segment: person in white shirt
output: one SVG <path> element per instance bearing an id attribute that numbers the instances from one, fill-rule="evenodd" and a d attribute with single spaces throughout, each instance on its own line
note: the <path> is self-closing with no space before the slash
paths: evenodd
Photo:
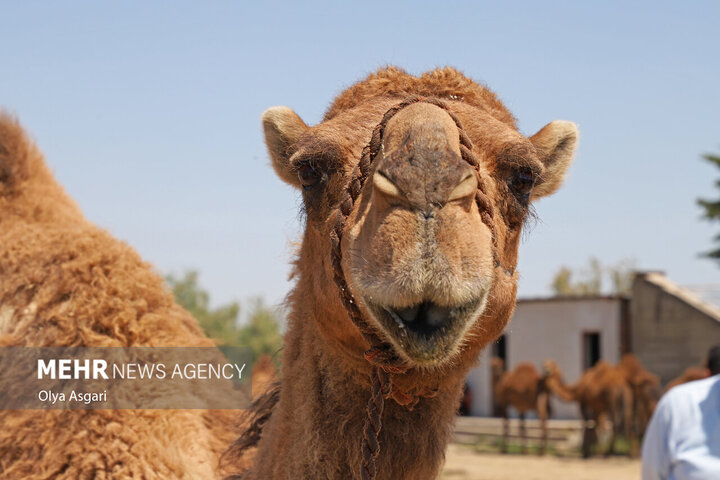
<path id="1" fill-rule="evenodd" d="M 654 412 L 644 437 L 642 453 L 642 480 L 720 480 L 720 344 L 709 351 L 707 366 L 711 373 L 710 377 L 677 386 L 669 390 L 660 400 Z"/>

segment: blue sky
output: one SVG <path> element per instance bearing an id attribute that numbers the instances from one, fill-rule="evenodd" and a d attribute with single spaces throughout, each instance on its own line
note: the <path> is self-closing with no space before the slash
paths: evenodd
<path id="1" fill-rule="evenodd" d="M 607 263 L 634 257 L 642 269 L 663 270 L 679 284 L 718 283 L 718 267 L 696 255 L 709 247 L 717 227 L 701 221 L 694 198 L 715 195 L 712 182 L 719 174 L 699 159 L 702 153 L 720 151 L 720 34 L 717 25 L 719 2 L 501 2 L 484 4 L 465 2 L 217 2 L 26 2 L 3 2 L 0 43 L 0 105 L 17 115 L 39 144 L 57 177 L 93 221 L 134 246 L 163 273 L 197 269 L 216 303 L 260 295 L 278 304 L 291 285 L 287 282 L 293 242 L 299 235 L 298 195 L 274 176 L 264 148 L 258 117 L 266 107 L 285 103 L 310 123 L 316 123 L 336 93 L 381 65 L 396 64 L 414 73 L 450 64 L 496 91 L 518 119 L 521 131 L 529 136 L 554 118 L 576 121 L 582 133 L 579 151 L 565 188 L 536 205 L 541 221 L 524 237 L 519 267 L 521 297 L 548 294 L 551 277 L 560 265 L 582 267 L 592 255 Z"/>

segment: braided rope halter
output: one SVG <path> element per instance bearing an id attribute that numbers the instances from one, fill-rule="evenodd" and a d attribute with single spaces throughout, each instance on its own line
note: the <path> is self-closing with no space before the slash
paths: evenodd
<path id="1" fill-rule="evenodd" d="M 492 237 L 493 255 L 495 266 L 501 266 L 498 255 L 497 240 L 493 221 L 494 208 L 487 195 L 487 191 L 480 174 L 478 160 L 472 151 L 473 147 L 471 140 L 465 133 L 461 121 L 441 99 L 411 96 L 388 110 L 373 131 L 370 142 L 365 146 L 341 201 L 335 224 L 330 234 L 332 249 L 331 255 L 335 282 L 338 287 L 341 299 L 352 321 L 371 347 L 364 353 L 365 359 L 374 367 L 371 377 L 371 393 L 366 409 L 367 414 L 363 429 L 362 453 L 363 457 L 361 470 L 362 480 L 375 480 L 377 471 L 376 462 L 380 451 L 379 436 L 382 426 L 382 418 L 385 398 L 392 398 L 399 404 L 412 409 L 422 397 L 434 397 L 438 390 L 428 390 L 414 394 L 409 394 L 399 389 L 392 381 L 392 375 L 401 375 L 411 369 L 410 365 L 398 356 L 391 345 L 382 341 L 364 317 L 347 285 L 341 264 L 342 260 L 341 243 L 346 220 L 351 213 L 354 205 L 371 170 L 372 165 L 382 148 L 382 142 L 385 128 L 389 120 L 403 108 L 419 102 L 425 102 L 442 108 L 452 119 L 456 125 L 459 133 L 461 157 L 475 169 L 478 181 L 478 189 L 475 195 L 475 200 L 483 222 L 490 230 Z"/>

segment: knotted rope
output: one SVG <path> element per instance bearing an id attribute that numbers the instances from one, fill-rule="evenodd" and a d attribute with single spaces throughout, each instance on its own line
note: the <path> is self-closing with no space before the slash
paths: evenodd
<path id="1" fill-rule="evenodd" d="M 472 142 L 466 134 L 459 119 L 441 99 L 411 96 L 387 111 L 378 125 L 374 128 L 370 142 L 364 148 L 359 162 L 353 171 L 351 179 L 342 198 L 334 226 L 330 234 L 332 249 L 331 255 L 335 282 L 338 287 L 341 299 L 352 321 L 370 346 L 363 356 L 374 367 L 371 380 L 371 393 L 366 410 L 367 414 L 363 429 L 362 453 L 363 457 L 361 471 L 363 480 L 375 480 L 377 471 L 376 462 L 380 451 L 379 436 L 382 426 L 382 418 L 385 398 L 392 398 L 399 404 L 412 409 L 421 397 L 431 397 L 437 394 L 437 390 L 428 390 L 410 394 L 401 390 L 392 380 L 391 375 L 402 375 L 412 367 L 398 356 L 391 345 L 382 341 L 363 316 L 352 294 L 348 288 L 342 268 L 341 242 L 345 224 L 369 174 L 373 163 L 381 150 L 384 131 L 389 120 L 402 109 L 415 103 L 424 102 L 440 107 L 450 116 L 458 128 L 460 144 L 461 155 L 476 171 L 478 183 L 475 200 L 483 222 L 490 230 L 492 237 L 494 264 L 500 266 L 496 237 L 493 219 L 494 211 L 493 205 L 489 198 L 479 170 L 479 163 L 472 151 Z"/>

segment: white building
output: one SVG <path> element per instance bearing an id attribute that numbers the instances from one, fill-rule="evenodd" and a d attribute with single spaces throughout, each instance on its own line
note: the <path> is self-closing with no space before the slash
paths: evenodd
<path id="1" fill-rule="evenodd" d="M 490 357 L 497 356 L 504 358 L 507 369 L 511 369 L 523 362 L 532 362 L 541 374 L 544 359 L 553 359 L 563 371 L 565 381 L 570 384 L 576 382 L 584 371 L 600 359 L 616 364 L 624 352 L 629 351 L 629 300 L 623 297 L 613 296 L 594 296 L 590 297 L 561 297 L 518 300 L 514 315 L 503 336 L 481 354 L 479 365 L 468 374 L 468 383 L 472 391 L 472 402 L 471 415 L 490 417 L 493 413 L 493 404 L 490 365 Z M 580 418 L 577 404 L 566 404 L 553 396 L 551 403 L 553 410 L 552 418 L 567 419 Z"/>
<path id="2" fill-rule="evenodd" d="M 479 365 L 469 373 L 468 383 L 472 391 L 471 415 L 488 416 L 494 414 L 490 366 L 490 359 L 494 356 L 502 357 L 508 370 L 523 362 L 532 362 L 541 375 L 544 359 L 553 359 L 562 370 L 566 383 L 572 384 L 600 358 L 615 365 L 623 353 L 632 352 L 649 371 L 658 375 L 663 385 L 679 375 L 688 367 L 703 365 L 709 348 L 720 343 L 720 284 L 682 287 L 675 284 L 659 272 L 639 272 L 635 276 L 632 288 L 632 299 L 616 296 L 560 297 L 518 300 L 515 314 L 501 339 L 487 348 L 481 355 Z M 576 404 L 567 404 L 552 396 L 553 418 L 568 419 L 580 418 Z"/>

